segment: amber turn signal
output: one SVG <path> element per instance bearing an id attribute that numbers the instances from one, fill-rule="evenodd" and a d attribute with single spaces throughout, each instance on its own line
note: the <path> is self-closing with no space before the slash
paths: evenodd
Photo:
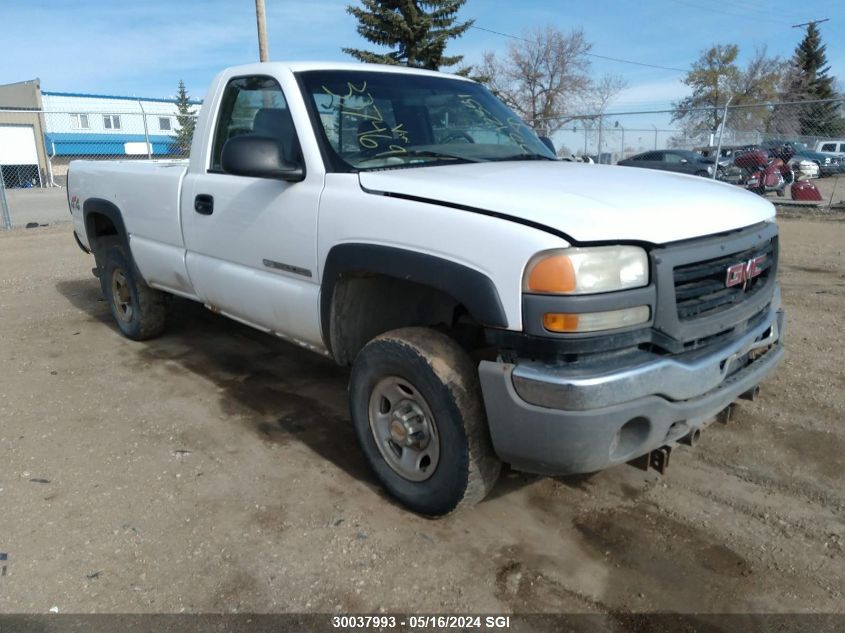
<path id="1" fill-rule="evenodd" d="M 545 313 L 543 319 L 543 324 L 546 330 L 554 332 L 574 332 L 578 330 L 579 319 L 577 314 L 551 313 Z"/>
<path id="2" fill-rule="evenodd" d="M 527 288 L 530 292 L 555 293 L 568 293 L 574 291 L 576 287 L 576 281 L 575 270 L 569 257 L 565 255 L 554 255 L 545 258 L 536 263 L 531 271 L 528 279 Z"/>

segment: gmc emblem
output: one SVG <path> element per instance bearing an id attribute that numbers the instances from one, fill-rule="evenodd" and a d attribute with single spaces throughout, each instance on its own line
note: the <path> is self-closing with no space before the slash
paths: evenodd
<path id="1" fill-rule="evenodd" d="M 761 265 L 765 260 L 767 256 L 763 255 L 744 262 L 738 263 L 727 268 L 726 282 L 725 283 L 726 287 L 731 287 L 740 285 L 744 288 L 750 280 L 762 273 Z"/>

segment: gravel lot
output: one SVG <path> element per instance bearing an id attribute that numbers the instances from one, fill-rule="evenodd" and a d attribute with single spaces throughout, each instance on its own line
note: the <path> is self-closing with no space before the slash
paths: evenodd
<path id="1" fill-rule="evenodd" d="M 845 563 L 845 316 L 845 220 L 784 219 L 781 276 L 789 320 L 787 358 L 756 403 L 743 403 L 730 426 L 712 425 L 697 448 L 676 450 L 666 477 L 624 466 L 589 478 L 547 479 L 507 473 L 488 502 L 438 522 L 410 515 L 381 494 L 359 454 L 348 419 L 345 372 L 327 360 L 228 321 L 187 302 L 177 302 L 168 332 L 156 341 L 135 344 L 117 334 L 90 270 L 93 262 L 75 246 L 68 225 L 3 233 L 0 241 L 0 549 L 9 559 L 0 563 L 0 612 L 173 612 L 380 611 L 457 612 L 844 611 Z"/>

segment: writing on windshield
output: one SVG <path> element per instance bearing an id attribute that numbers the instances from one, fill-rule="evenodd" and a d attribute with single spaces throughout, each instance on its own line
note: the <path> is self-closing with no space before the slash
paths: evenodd
<path id="1" fill-rule="evenodd" d="M 431 163 L 518 159 L 522 157 L 554 158 L 553 154 L 519 118 L 482 86 L 474 82 L 432 74 L 357 70 L 311 71 L 301 73 L 303 89 L 319 123 L 318 130 L 336 159 L 335 165 L 356 169 L 375 169 L 387 167 L 412 167 Z"/>

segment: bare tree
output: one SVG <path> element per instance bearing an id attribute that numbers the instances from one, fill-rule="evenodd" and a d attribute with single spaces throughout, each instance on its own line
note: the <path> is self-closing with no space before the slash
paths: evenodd
<path id="1" fill-rule="evenodd" d="M 603 76 L 597 81 L 591 83 L 585 94 L 584 101 L 584 111 L 602 116 L 606 112 L 608 107 L 621 91 L 628 87 L 628 83 L 621 75 L 608 73 Z"/>
<path id="2" fill-rule="evenodd" d="M 590 85 L 588 74 L 589 62 L 585 54 L 591 49 L 581 30 L 574 30 L 566 34 L 550 26 L 523 33 L 522 40 L 510 44 L 502 60 L 490 51 L 485 53 L 478 74 L 486 79 L 487 86 L 540 135 L 550 136 L 566 124 L 575 104 L 582 100 Z"/>

